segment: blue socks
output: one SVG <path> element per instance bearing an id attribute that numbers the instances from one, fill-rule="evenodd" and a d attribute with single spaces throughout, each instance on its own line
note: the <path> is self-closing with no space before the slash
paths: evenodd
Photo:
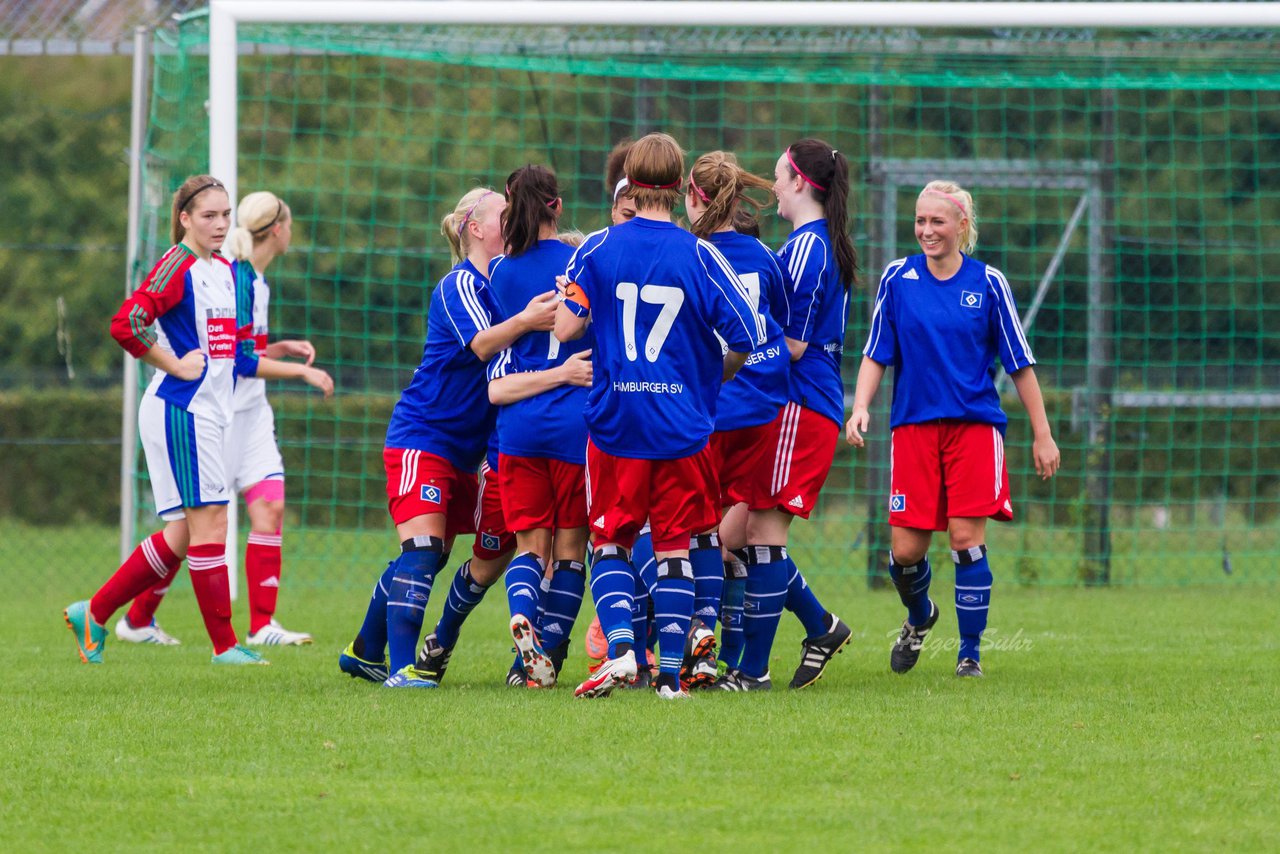
<path id="1" fill-rule="evenodd" d="M 908 610 L 908 621 L 913 627 L 918 627 L 926 623 L 931 615 L 928 593 L 931 580 L 931 566 L 926 555 L 915 565 L 901 565 L 891 551 L 889 567 L 890 576 L 902 603 Z"/>
<path id="2" fill-rule="evenodd" d="M 631 624 L 635 585 L 635 574 L 624 550 L 618 546 L 605 546 L 595 552 L 592 559 L 590 586 L 601 628 L 608 641 L 608 657 L 614 659 L 620 652 L 617 645 L 622 644 L 629 646 L 636 643 Z"/>
<path id="3" fill-rule="evenodd" d="M 635 591 L 632 609 L 632 624 L 633 634 L 636 640 L 636 654 L 637 666 L 639 670 L 650 670 L 647 652 L 649 648 L 651 603 L 649 589 L 643 578 L 637 573 L 635 580 Z"/>
<path id="4" fill-rule="evenodd" d="M 955 603 L 960 639 L 958 659 L 969 658 L 980 660 L 980 638 L 986 627 L 993 577 L 988 563 L 986 545 L 981 545 L 951 553 L 956 566 Z"/>
<path id="5" fill-rule="evenodd" d="M 585 589 L 585 566 L 581 561 L 569 560 L 555 560 L 553 564 L 553 574 L 549 580 L 543 579 L 548 585 L 541 599 L 544 613 L 540 617 L 539 628 L 543 649 L 550 650 L 559 647 L 567 641 L 580 609 Z"/>
<path id="6" fill-rule="evenodd" d="M 790 563 L 784 546 L 747 546 L 747 574 L 744 602 L 744 645 L 739 668 L 745 675 L 758 679 L 767 674 L 772 646 L 788 592 L 788 574 L 795 565 Z"/>
<path id="7" fill-rule="evenodd" d="M 371 662 L 381 663 L 385 655 L 387 642 L 387 600 L 397 561 L 391 561 L 375 584 L 364 621 L 353 644 L 353 649 L 358 658 Z"/>
<path id="8" fill-rule="evenodd" d="M 543 580 L 544 571 L 540 558 L 530 552 L 525 552 L 516 556 L 509 565 L 504 576 L 510 614 L 513 618 L 518 615 L 524 615 L 534 628 L 538 625 L 537 611 L 541 600 L 541 587 Z"/>
<path id="9" fill-rule="evenodd" d="M 698 617 L 708 628 L 714 631 L 720 612 L 724 581 L 724 571 L 719 536 L 715 532 L 691 537 L 689 559 L 692 565 L 694 582 L 694 616 Z"/>
<path id="10" fill-rule="evenodd" d="M 387 594 L 387 621 L 390 672 L 394 673 L 414 663 L 425 612 L 435 577 L 439 569 L 443 555 L 443 541 L 436 537 L 420 536 L 403 542 L 401 555 L 394 564 L 394 572 Z"/>
<path id="11" fill-rule="evenodd" d="M 484 597 L 489 587 L 477 583 L 470 572 L 471 560 L 466 560 L 454 577 L 447 596 L 441 617 L 435 629 L 437 640 L 444 648 L 451 648 L 456 644 L 462 624 Z"/>
<path id="12" fill-rule="evenodd" d="M 728 561 L 723 561 L 724 581 L 721 608 L 722 627 L 719 648 L 719 659 L 730 669 L 738 669 L 744 643 L 743 626 L 743 609 L 747 575 L 746 563 L 735 557 Z"/>
<path id="13" fill-rule="evenodd" d="M 693 565 L 687 558 L 666 558 L 658 563 L 656 584 L 652 593 L 654 605 L 654 620 L 657 627 L 659 651 L 659 671 L 663 674 L 672 674 L 678 679 L 694 609 L 695 587 Z"/>
<path id="14" fill-rule="evenodd" d="M 828 632 L 831 628 L 831 622 L 828 618 L 828 612 L 819 602 L 793 561 L 789 557 L 785 559 L 789 571 L 785 609 L 793 611 L 803 624 L 807 638 L 815 638 Z"/>

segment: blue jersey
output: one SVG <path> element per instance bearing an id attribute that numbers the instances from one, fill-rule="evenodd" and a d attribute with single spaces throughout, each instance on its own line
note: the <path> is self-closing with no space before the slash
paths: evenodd
<path id="1" fill-rule="evenodd" d="M 1002 272 L 966 255 L 957 274 L 941 282 L 929 272 L 925 255 L 916 255 L 889 263 L 880 281 L 864 355 L 886 366 L 892 365 L 895 372 L 890 427 L 941 419 L 952 419 L 1003 426 L 1007 423 L 994 382 L 994 361 L 997 355 L 1009 373 L 1036 363 L 1018 317 L 1012 292 Z"/>
<path id="2" fill-rule="evenodd" d="M 465 259 L 439 282 L 430 300 L 422 361 L 394 408 L 387 432 L 386 447 L 418 450 L 442 457 L 464 471 L 475 471 L 485 453 L 486 445 L 494 425 L 495 412 L 488 399 L 484 364 L 469 347 L 474 336 L 491 327 L 496 307 L 486 278 Z"/>
<path id="3" fill-rule="evenodd" d="M 728 261 L 745 286 L 749 299 L 765 326 L 766 338 L 764 345 L 753 352 L 734 378 L 722 385 L 717 404 L 715 430 L 719 432 L 753 427 L 772 421 L 788 398 L 789 357 L 782 330 L 771 313 L 771 307 L 783 304 L 787 281 L 772 251 L 754 237 L 730 231 L 712 234 L 709 239 Z"/>
<path id="4" fill-rule="evenodd" d="M 796 229 L 778 254 L 779 260 L 791 279 L 792 288 L 788 293 L 781 320 L 786 337 L 809 344 L 802 357 L 791 365 L 789 399 L 838 423 L 843 422 L 844 404 L 841 365 L 845 329 L 847 325 L 849 294 L 842 284 L 838 264 L 830 242 L 826 219 L 819 219 Z"/>
<path id="5" fill-rule="evenodd" d="M 502 454 L 555 459 L 578 464 L 585 463 L 587 431 L 584 415 L 588 388 L 562 385 L 537 395 L 499 408 L 498 421 L 498 443 Z M 536 296 L 556 289 L 555 278 L 563 272 L 574 252 L 573 248 L 556 239 L 541 240 L 521 255 L 501 258 L 491 269 L 491 285 L 502 319 L 515 316 Z M 590 348 L 590 335 L 562 345 L 550 332 L 529 332 L 492 360 L 488 374 L 490 380 L 515 373 L 548 370 L 562 365 L 570 356 Z"/>
<path id="6" fill-rule="evenodd" d="M 680 459 L 703 449 L 714 427 L 716 403 L 723 374 L 721 336 L 730 349 L 743 354 L 764 343 L 765 327 L 748 303 L 745 286 L 717 248 L 672 224 L 638 217 L 623 224 L 591 234 L 573 256 L 565 273 L 581 295 L 563 303 L 580 316 L 590 315 L 594 328 L 593 385 L 588 394 L 586 420 L 591 439 L 602 451 L 621 458 Z"/>

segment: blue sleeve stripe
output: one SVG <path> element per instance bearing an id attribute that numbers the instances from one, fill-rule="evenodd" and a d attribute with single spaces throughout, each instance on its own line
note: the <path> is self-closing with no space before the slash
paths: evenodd
<path id="1" fill-rule="evenodd" d="M 1015 302 L 1010 288 L 1003 274 L 995 268 L 987 267 L 987 276 L 998 298 L 997 300 L 1001 331 L 1009 351 L 1014 356 L 1014 367 L 1006 372 L 1011 373 L 1021 368 L 1036 363 L 1015 309 Z M 1009 338 L 1009 328 L 1013 329 L 1014 339 L 1018 342 L 1015 348 Z M 1023 364 L 1017 364 L 1020 358 Z"/>
<path id="2" fill-rule="evenodd" d="M 459 297 L 473 324 L 477 330 L 482 331 L 490 328 L 489 315 L 480 302 L 476 294 L 474 277 L 469 273 L 463 272 L 458 275 L 457 286 Z"/>
<path id="3" fill-rule="evenodd" d="M 488 370 L 488 380 L 493 380 L 507 375 L 507 371 L 511 363 L 512 357 L 512 352 L 511 348 L 507 348 L 491 361 Z"/>
<path id="4" fill-rule="evenodd" d="M 870 356 L 876 349 L 883 330 L 884 318 L 882 312 L 883 304 L 888 292 L 889 282 L 906 263 L 906 258 L 889 263 L 882 275 L 877 293 L 870 325 L 867 342 L 863 350 L 863 355 Z"/>

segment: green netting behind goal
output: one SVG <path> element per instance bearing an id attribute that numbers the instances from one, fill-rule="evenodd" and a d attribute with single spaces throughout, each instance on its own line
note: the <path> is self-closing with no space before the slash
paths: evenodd
<path id="1" fill-rule="evenodd" d="M 477 183 L 497 187 L 511 170 L 530 161 L 551 165 L 561 177 L 569 226 L 588 232 L 608 223 L 603 161 L 616 141 L 655 130 L 669 131 L 694 155 L 722 147 L 765 176 L 787 143 L 807 134 L 827 139 L 849 156 L 855 175 L 854 239 L 862 267 L 846 344 L 845 375 L 850 391 L 866 326 L 869 298 L 882 265 L 915 249 L 910 220 L 917 189 L 931 178 L 954 177 L 974 190 L 982 226 L 978 255 L 1006 272 L 1026 320 L 1064 464 L 1060 476 L 1042 484 L 1031 469 L 1029 428 L 1011 384 L 1002 380 L 1017 522 L 990 527 L 989 540 L 999 576 L 1029 584 L 1170 584 L 1277 578 L 1280 556 L 1280 249 L 1280 55 L 1272 32 L 1145 34 L 988 32 L 959 37 L 913 32 L 290 27 L 241 25 L 239 190 L 273 189 L 293 207 L 295 248 L 270 270 L 273 336 L 309 337 L 338 382 L 334 402 L 281 383 L 272 392 L 288 476 L 286 555 L 293 583 L 364 583 L 391 545 L 380 453 L 388 413 L 419 359 L 430 287 L 450 266 L 437 223 L 458 196 Z M 207 169 L 207 25 L 198 17 L 157 34 L 146 172 L 149 199 L 142 259 L 163 250 L 167 196 L 186 174 Z M 792 536 L 807 573 L 861 585 L 884 570 L 888 381 L 879 399 L 871 448 L 856 453 L 841 444 L 818 514 Z M 786 225 L 767 215 L 763 239 L 780 246 Z"/>

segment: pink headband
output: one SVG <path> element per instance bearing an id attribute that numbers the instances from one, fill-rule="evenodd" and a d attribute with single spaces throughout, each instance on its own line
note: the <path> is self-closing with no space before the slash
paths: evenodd
<path id="1" fill-rule="evenodd" d="M 966 217 L 968 216 L 968 211 L 964 204 L 956 198 L 948 193 L 937 189 L 928 189 L 926 192 L 942 196 L 957 206 Z"/>
<path id="2" fill-rule="evenodd" d="M 495 194 L 490 190 L 486 190 L 468 210 L 462 219 L 457 232 L 460 238 L 467 223 L 470 219 L 474 211 L 481 202 L 489 195 Z"/>
<path id="3" fill-rule="evenodd" d="M 702 200 L 705 203 L 709 204 L 711 200 L 707 195 L 696 183 L 693 176 L 693 171 L 691 170 L 689 178 L 690 186 Z"/>
<path id="4" fill-rule="evenodd" d="M 826 192 L 827 188 L 820 185 L 809 177 L 801 170 L 792 156 L 789 147 L 785 152 L 786 157 L 793 170 L 808 184 L 820 191 Z"/>

